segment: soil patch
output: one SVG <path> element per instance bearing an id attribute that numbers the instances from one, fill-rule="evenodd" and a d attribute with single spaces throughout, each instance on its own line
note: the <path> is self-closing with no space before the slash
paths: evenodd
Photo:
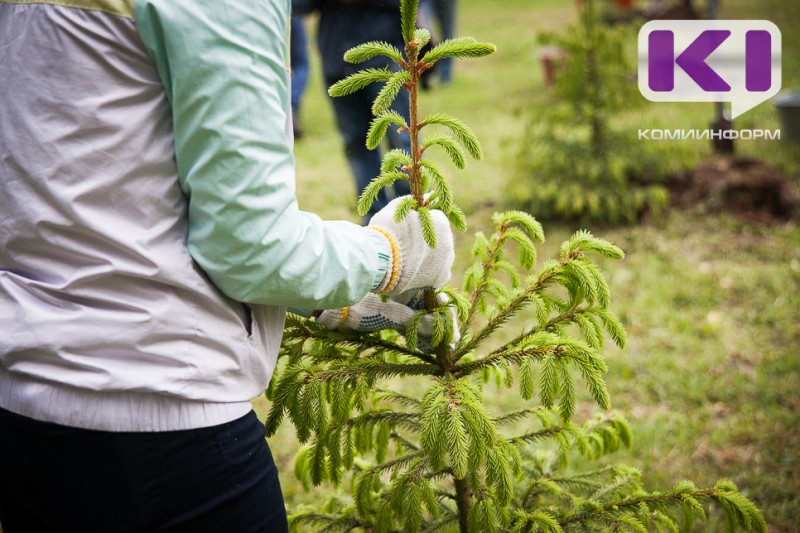
<path id="1" fill-rule="evenodd" d="M 776 167 L 755 158 L 739 157 L 735 158 L 720 158 L 701 163 L 692 170 L 677 173 L 669 177 L 666 184 L 669 191 L 671 204 L 676 207 L 684 209 L 696 209 L 710 213 L 727 212 L 745 220 L 768 223 L 785 221 L 797 216 L 800 200 L 791 179 Z"/>

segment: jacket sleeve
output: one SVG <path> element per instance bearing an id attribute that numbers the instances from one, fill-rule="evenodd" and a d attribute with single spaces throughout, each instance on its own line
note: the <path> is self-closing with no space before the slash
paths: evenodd
<path id="1" fill-rule="evenodd" d="M 197 2 L 193 0 L 136 0 L 135 20 L 141 37 L 157 67 L 171 105 L 180 186 L 188 198 L 188 247 L 194 259 L 223 293 L 242 302 L 317 309 L 341 307 L 358 301 L 381 280 L 388 246 L 362 227 L 343 221 L 325 221 L 298 208 L 295 192 L 295 171 L 290 126 L 286 36 L 288 29 L 289 0 L 268 0 Z M 337 185 L 333 176 L 329 186 Z"/>

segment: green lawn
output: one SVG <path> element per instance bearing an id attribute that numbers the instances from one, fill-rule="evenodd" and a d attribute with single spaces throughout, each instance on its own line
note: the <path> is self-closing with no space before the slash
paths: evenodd
<path id="1" fill-rule="evenodd" d="M 638 466 L 651 488 L 669 485 L 685 477 L 707 485 L 722 477 L 731 478 L 763 509 L 772 532 L 797 532 L 800 508 L 800 318 L 800 230 L 796 222 L 767 226 L 746 224 L 730 217 L 677 212 L 639 227 L 588 227 L 591 231 L 620 245 L 628 253 L 624 262 L 604 264 L 614 299 L 612 306 L 628 328 L 629 342 L 625 350 L 607 350 L 610 371 L 607 377 L 614 409 L 623 413 L 634 425 L 634 447 L 607 459 Z M 460 283 L 474 231 L 488 227 L 491 212 L 504 207 L 503 188 L 512 175 L 518 135 L 545 102 L 546 91 L 536 55 L 538 31 L 559 29 L 574 19 L 573 0 L 506 0 L 499 2 L 460 0 L 460 33 L 496 43 L 499 51 L 490 58 L 457 65 L 455 83 L 423 94 L 423 107 L 451 113 L 467 122 L 481 138 L 486 156 L 452 177 L 457 199 L 469 216 L 470 230 L 457 236 L 458 256 L 453 283 Z M 306 135 L 297 145 L 298 189 L 301 207 L 326 217 L 358 220 L 353 208 L 356 190 L 343 157 L 316 63 L 301 115 Z M 723 0 L 720 18 L 771 19 L 783 30 L 783 87 L 800 86 L 800 3 L 793 0 Z M 713 117 L 712 104 L 647 104 L 620 117 L 620 125 L 630 132 L 630 142 L 637 142 L 637 128 L 704 128 Z M 292 458 L 299 446 L 288 423 L 270 443 L 279 463 L 287 504 L 317 502 L 329 486 L 305 492 L 292 474 Z M 739 152 L 765 158 L 796 176 L 800 173 L 800 152 L 783 141 L 739 142 Z M 707 141 L 670 141 L 662 146 L 669 154 L 664 163 L 667 168 L 680 168 L 711 157 Z M 740 126 L 778 128 L 774 107 L 767 101 L 741 118 Z M 545 224 L 547 240 L 539 257 L 550 257 L 577 225 Z M 498 406 L 514 405 L 513 391 L 496 391 Z M 577 418 L 589 416 L 591 404 L 587 401 Z M 267 402 L 255 401 L 263 416 Z"/>

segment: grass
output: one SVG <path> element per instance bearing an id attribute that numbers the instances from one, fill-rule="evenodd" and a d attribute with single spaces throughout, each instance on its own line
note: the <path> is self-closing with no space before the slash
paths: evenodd
<path id="1" fill-rule="evenodd" d="M 800 343 L 796 322 L 800 305 L 790 297 L 800 289 L 800 233 L 794 224 L 772 229 L 749 227 L 727 218 L 682 217 L 676 213 L 661 225 L 606 232 L 607 236 L 627 250 L 628 258 L 620 267 L 613 267 L 610 282 L 618 303 L 614 306 L 628 328 L 630 343 L 624 351 L 609 354 L 609 384 L 615 407 L 625 413 L 633 423 L 636 441 L 627 458 L 646 472 L 645 478 L 660 487 L 685 476 L 705 485 L 722 476 L 735 480 L 761 506 L 774 531 L 794 531 L 800 500 L 797 493 L 800 488 L 800 442 L 793 428 L 797 425 L 800 400 L 795 387 L 800 369 L 796 354 Z"/>
<path id="2" fill-rule="evenodd" d="M 634 426 L 634 447 L 607 459 L 638 466 L 650 488 L 665 487 L 687 477 L 707 486 L 720 477 L 732 478 L 763 510 L 772 533 L 796 531 L 800 505 L 800 409 L 800 330 L 800 229 L 795 222 L 772 226 L 749 225 L 726 216 L 712 217 L 677 212 L 637 227 L 591 227 L 591 231 L 620 245 L 628 253 L 624 262 L 605 265 L 614 300 L 612 306 L 628 328 L 629 344 L 625 349 L 607 351 L 610 370 L 607 378 L 614 408 L 627 416 Z M 520 135 L 538 106 L 546 105 L 546 91 L 536 55 L 538 32 L 556 30 L 574 20 L 574 2 L 553 0 L 508 0 L 491 6 L 477 0 L 460 1 L 460 33 L 498 44 L 498 53 L 486 60 L 458 63 L 454 84 L 423 94 L 423 107 L 448 112 L 466 121 L 483 141 L 485 159 L 452 176 L 458 202 L 468 213 L 470 232 L 457 235 L 458 259 L 452 284 L 457 284 L 468 261 L 473 231 L 488 229 L 491 212 L 504 206 L 503 187 L 511 175 Z M 356 195 L 321 82 L 317 60 L 301 114 L 306 135 L 296 146 L 300 205 L 327 218 L 359 220 L 353 209 Z M 800 4 L 787 0 L 728 0 L 721 5 L 720 18 L 770 19 L 783 29 L 783 87 L 800 86 Z M 713 118 L 712 104 L 646 104 L 619 117 L 621 128 L 630 131 L 630 142 L 636 142 L 637 128 L 705 128 Z M 292 459 L 299 447 L 288 424 L 270 442 L 280 468 L 287 505 L 319 502 L 330 486 L 305 491 L 292 474 Z M 738 143 L 739 153 L 757 155 L 796 175 L 800 170 L 800 152 L 783 141 L 751 141 Z M 687 167 L 712 156 L 707 141 L 670 141 L 659 147 L 666 151 L 664 162 L 669 168 Z M 767 101 L 739 119 L 739 127 L 778 128 L 774 109 Z M 548 224 L 541 257 L 551 257 L 576 225 Z M 510 408 L 518 401 L 512 392 L 497 390 L 497 408 Z M 262 415 L 268 407 L 264 399 L 254 401 Z M 587 417 L 591 406 L 587 402 L 580 411 Z"/>

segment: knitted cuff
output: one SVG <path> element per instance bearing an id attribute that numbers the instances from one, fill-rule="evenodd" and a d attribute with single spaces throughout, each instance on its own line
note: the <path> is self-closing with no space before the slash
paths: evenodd
<path id="1" fill-rule="evenodd" d="M 380 227 L 374 226 L 369 226 L 367 228 L 377 244 L 380 265 L 379 280 L 377 275 L 372 290 L 378 294 L 382 294 L 392 290 L 396 285 L 399 278 L 401 259 L 399 247 L 394 237 L 391 233 Z"/>
<path id="2" fill-rule="evenodd" d="M 330 329 L 340 329 L 346 322 L 350 312 L 350 307 L 344 307 L 340 309 L 326 310 L 322 314 L 315 318 L 316 322 Z"/>

